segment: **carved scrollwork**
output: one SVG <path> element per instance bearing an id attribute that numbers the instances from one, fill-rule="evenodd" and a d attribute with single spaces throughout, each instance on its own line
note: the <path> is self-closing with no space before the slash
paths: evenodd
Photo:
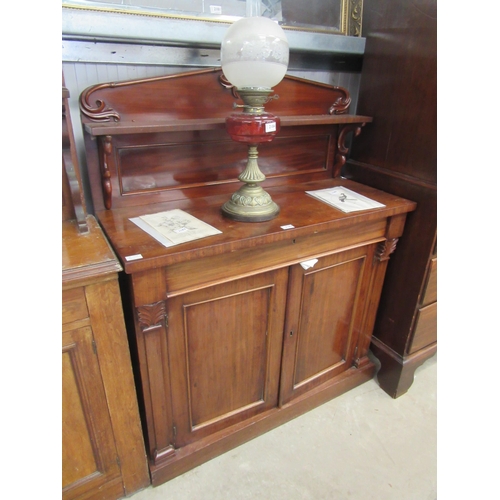
<path id="1" fill-rule="evenodd" d="M 269 206 L 272 202 L 271 196 L 265 191 L 259 196 L 248 196 L 242 195 L 237 192 L 232 195 L 231 199 L 235 205 L 246 207 Z"/>
<path id="2" fill-rule="evenodd" d="M 91 95 L 95 92 L 104 88 L 115 87 L 117 84 L 111 83 L 97 85 L 89 88 L 80 95 L 80 109 L 83 114 L 93 121 L 109 121 L 112 119 L 115 121 L 120 121 L 120 114 L 113 109 L 108 107 L 104 101 L 100 99 L 96 99 L 94 104 L 91 104 Z"/>
<path id="3" fill-rule="evenodd" d="M 352 36 L 361 36 L 362 25 L 363 5 L 363 0 L 349 0 L 348 17 L 348 24 L 347 35 Z"/>
<path id="4" fill-rule="evenodd" d="M 398 238 L 393 238 L 395 239 L 390 239 L 383 242 L 379 243 L 375 252 L 375 257 L 374 255 L 375 260 L 381 262 L 389 260 L 390 256 L 395 250 L 398 242 Z"/>
<path id="5" fill-rule="evenodd" d="M 354 137 L 356 137 L 361 133 L 362 127 L 366 124 L 364 123 L 360 124 L 352 124 L 340 125 L 340 130 L 337 141 L 337 151 L 335 155 L 335 162 L 333 166 L 333 177 L 336 177 L 340 175 L 342 166 L 345 164 L 347 155 L 349 151 L 349 148 L 346 142 L 350 132 L 354 132 Z"/>
<path id="6" fill-rule="evenodd" d="M 139 323 L 143 333 L 163 326 L 163 322 L 166 317 L 166 310 L 165 303 L 162 301 L 156 303 L 137 307 L 137 314 Z"/>
<path id="7" fill-rule="evenodd" d="M 328 112 L 330 115 L 343 114 L 347 112 L 351 103 L 351 99 L 348 91 L 342 87 L 335 86 L 335 91 L 336 90 L 344 95 L 339 96 L 331 106 Z"/>

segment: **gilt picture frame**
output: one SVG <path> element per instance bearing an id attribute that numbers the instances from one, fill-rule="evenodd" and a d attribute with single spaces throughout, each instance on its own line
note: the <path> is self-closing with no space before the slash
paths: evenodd
<path id="1" fill-rule="evenodd" d="M 150 17 L 180 20 L 230 24 L 251 12 L 276 20 L 285 30 L 332 34 L 358 37 L 362 36 L 363 0 L 308 0 L 308 2 L 300 2 L 294 0 L 157 0 L 62 0 L 62 9 L 76 9 L 115 14 L 119 13 L 137 17 Z"/>

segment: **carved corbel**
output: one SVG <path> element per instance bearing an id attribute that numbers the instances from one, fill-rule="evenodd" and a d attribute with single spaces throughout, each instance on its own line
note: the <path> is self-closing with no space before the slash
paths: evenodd
<path id="1" fill-rule="evenodd" d="M 158 302 L 153 304 L 147 305 L 137 307 L 137 314 L 140 327 L 143 332 L 146 332 L 160 328 L 164 325 L 164 321 L 166 318 L 166 309 L 165 304 L 162 300 Z"/>
<path id="2" fill-rule="evenodd" d="M 102 139 L 102 152 L 101 171 L 101 180 L 104 198 L 104 202 L 106 209 L 111 209 L 112 203 L 112 192 L 111 173 L 109 168 L 109 164 L 113 150 L 112 136 L 107 135 Z"/>
<path id="3" fill-rule="evenodd" d="M 165 349 L 164 334 L 164 329 L 167 325 L 166 306 L 164 301 L 153 303 L 136 307 L 138 326 L 144 335 L 143 352 L 143 361 L 148 375 L 144 377 L 145 391 L 153 401 L 159 401 L 164 402 L 161 409 L 161 418 L 156 421 L 154 417 L 149 430 L 149 442 L 151 456 L 155 465 L 167 460 L 176 454 L 175 446 L 176 428 L 173 424 L 172 411 L 170 404 L 169 382 L 157 383 L 170 379 L 169 370 L 168 354 Z M 165 432 L 165 422 L 171 422 L 171 430 Z"/>
<path id="4" fill-rule="evenodd" d="M 390 259 L 390 255 L 395 251 L 397 245 L 398 237 L 393 239 L 389 239 L 379 243 L 377 246 L 374 257 L 375 261 L 381 262 L 386 261 Z"/>
<path id="5" fill-rule="evenodd" d="M 333 177 L 337 177 L 340 175 L 342 166 L 345 164 L 349 148 L 346 143 L 347 139 L 349 133 L 353 132 L 355 138 L 360 134 L 362 129 L 365 125 L 365 123 L 357 124 L 350 124 L 340 125 L 340 130 L 337 141 L 337 151 L 335 155 L 335 162 L 333 166 Z"/>

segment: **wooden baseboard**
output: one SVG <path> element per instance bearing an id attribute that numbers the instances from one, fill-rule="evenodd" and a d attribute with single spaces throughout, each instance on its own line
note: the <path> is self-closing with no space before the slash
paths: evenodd
<path id="1" fill-rule="evenodd" d="M 242 423 L 223 430 L 195 443 L 176 450 L 176 453 L 164 462 L 150 465 L 153 486 L 157 486 L 199 465 L 281 425 L 373 378 L 375 374 L 375 364 L 370 361 L 359 368 L 351 368 L 340 375 L 333 380 L 320 386 L 313 391 L 288 403 L 280 408 L 274 408 Z"/>

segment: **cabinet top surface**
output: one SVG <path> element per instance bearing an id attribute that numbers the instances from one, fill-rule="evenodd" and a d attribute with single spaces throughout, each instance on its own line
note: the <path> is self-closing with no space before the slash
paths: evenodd
<path id="1" fill-rule="evenodd" d="M 359 223 L 384 219 L 412 211 L 416 208 L 416 203 L 343 178 L 337 178 L 307 183 L 285 186 L 277 186 L 267 189 L 273 199 L 280 207 L 280 214 L 271 221 L 254 223 L 233 221 L 223 216 L 220 207 L 229 199 L 227 194 L 140 206 L 136 206 L 102 211 L 96 214 L 101 225 L 119 257 L 126 272 L 132 273 L 199 258 L 222 254 L 306 236 L 325 231 L 331 231 L 349 226 L 355 226 Z M 166 211 L 179 208 L 222 232 L 219 234 L 170 247 L 164 246 L 132 222 L 130 218 Z M 336 186 L 342 186 L 384 204 L 386 207 L 357 212 L 345 213 L 306 194 L 305 191 L 329 188 Z M 281 227 L 293 225 L 290 230 Z"/>
<path id="2" fill-rule="evenodd" d="M 63 284 L 68 283 L 84 278 L 95 277 L 111 273 L 116 273 L 122 269 L 114 253 L 104 235 L 95 218 L 91 215 L 87 216 L 88 233 L 81 234 L 78 230 L 75 221 L 66 221 L 62 223 L 62 268 Z"/>

